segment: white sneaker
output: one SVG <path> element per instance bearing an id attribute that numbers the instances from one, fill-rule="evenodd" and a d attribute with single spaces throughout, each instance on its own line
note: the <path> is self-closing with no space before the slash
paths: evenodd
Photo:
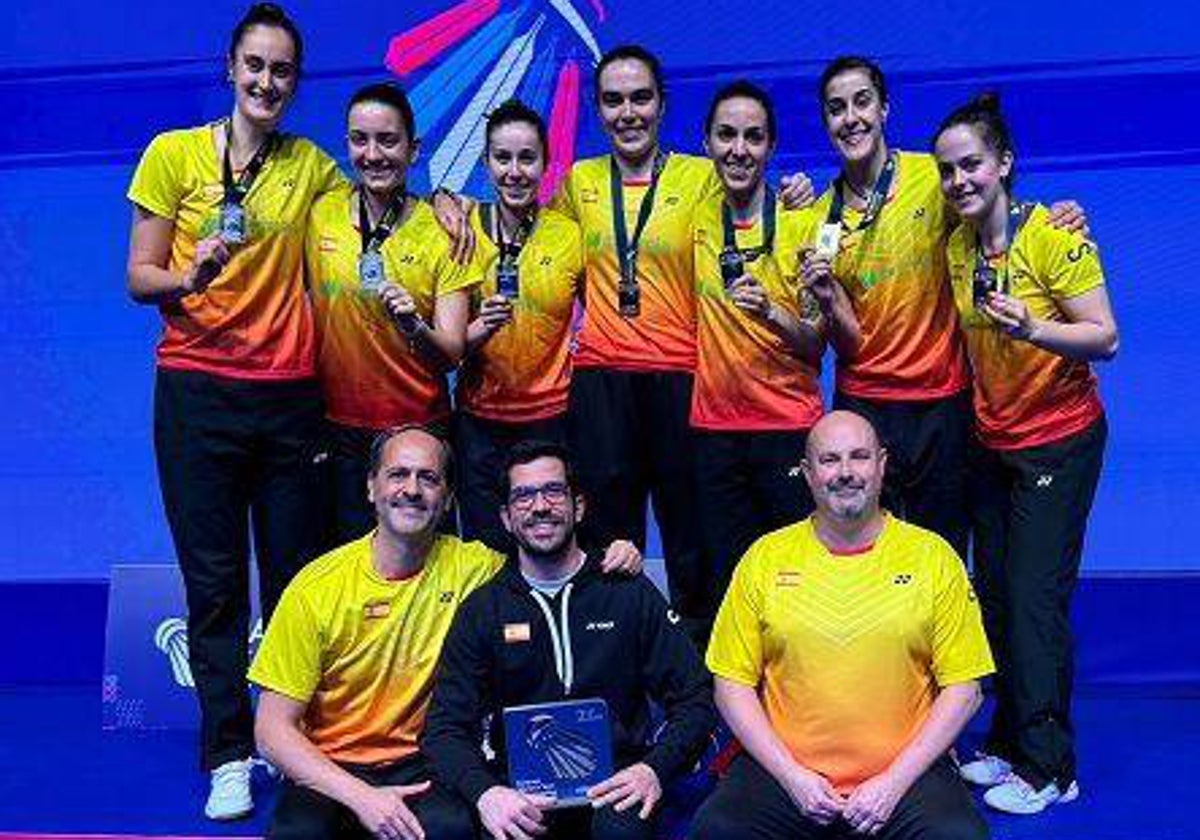
<path id="1" fill-rule="evenodd" d="M 207 818 L 220 821 L 239 819 L 250 814 L 253 809 L 253 802 L 251 794 L 251 770 L 253 766 L 252 759 L 229 761 L 211 772 L 211 789 L 205 808 L 205 814 Z"/>
<path id="2" fill-rule="evenodd" d="M 959 766 L 959 774 L 966 781 L 976 786 L 990 787 L 1004 782 L 1012 771 L 1012 765 L 1002 758 L 979 751 L 975 751 L 975 759 Z"/>
<path id="3" fill-rule="evenodd" d="M 1078 798 L 1080 792 L 1077 782 L 1073 781 L 1065 791 L 1061 791 L 1056 783 L 1052 782 L 1036 792 L 1029 783 L 1015 774 L 1011 774 L 1003 782 L 991 788 L 984 793 L 984 801 L 994 809 L 1007 813 L 1024 815 L 1040 813 L 1052 804 L 1071 802 Z"/>

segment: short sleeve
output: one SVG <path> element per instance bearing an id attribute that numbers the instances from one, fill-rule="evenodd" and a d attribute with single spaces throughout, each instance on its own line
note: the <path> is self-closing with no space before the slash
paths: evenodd
<path id="1" fill-rule="evenodd" d="M 1103 285 L 1105 281 L 1096 244 L 1076 232 L 1071 232 L 1050 227 L 1048 224 L 1037 231 L 1038 242 L 1034 252 L 1039 258 L 1034 265 L 1036 279 L 1053 298 L 1061 300 L 1076 297 Z"/>
<path id="2" fill-rule="evenodd" d="M 563 232 L 562 241 L 562 263 L 564 276 L 574 278 L 577 290 L 585 269 L 582 229 L 576 221 L 563 217 L 561 227 Z"/>
<path id="3" fill-rule="evenodd" d="M 310 606 L 297 586 L 293 584 L 286 589 L 269 623 L 267 630 L 249 671 L 248 678 L 251 682 L 302 703 L 308 703 L 318 686 L 321 675 L 321 647 L 324 636 Z"/>
<path id="4" fill-rule="evenodd" d="M 949 545 L 939 542 L 936 549 L 937 582 L 934 597 L 934 619 L 932 660 L 932 671 L 940 687 L 976 679 L 993 672 L 995 667 L 983 627 L 979 603 L 961 561 Z"/>
<path id="5" fill-rule="evenodd" d="M 459 263 L 451 257 L 451 244 L 448 234 L 436 224 L 432 235 L 438 241 L 430 247 L 435 248 L 433 271 L 437 298 L 459 291 L 470 289 L 480 284 L 484 277 L 484 260 L 481 253 L 483 249 L 476 247 L 471 259 L 466 263 Z"/>
<path id="6" fill-rule="evenodd" d="M 334 191 L 344 186 L 347 182 L 337 163 L 322 149 L 314 145 L 313 149 L 316 171 L 314 181 L 315 195 L 321 195 Z"/>
<path id="7" fill-rule="evenodd" d="M 698 190 L 698 198 L 702 202 L 715 197 L 724 199 L 724 187 L 717 172 L 716 166 L 705 157 L 697 168 Z"/>
<path id="8" fill-rule="evenodd" d="M 184 193 L 182 148 L 175 133 L 167 132 L 154 138 L 143 154 L 135 171 L 127 193 L 128 200 L 159 217 L 174 220 Z"/>
<path id="9" fill-rule="evenodd" d="M 579 221 L 580 217 L 576 193 L 576 183 L 578 179 L 577 171 L 578 163 L 571 169 L 556 190 L 549 204 L 549 209 L 562 214 L 573 221 Z"/>
<path id="10" fill-rule="evenodd" d="M 706 664 L 714 675 L 752 687 L 758 687 L 763 673 L 762 590 L 756 547 L 752 546 L 736 567 L 717 616 L 706 656 Z"/>

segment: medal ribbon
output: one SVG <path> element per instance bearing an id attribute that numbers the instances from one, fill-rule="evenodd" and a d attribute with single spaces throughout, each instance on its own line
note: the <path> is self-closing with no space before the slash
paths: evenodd
<path id="1" fill-rule="evenodd" d="M 370 225 L 364 187 L 360 185 L 358 190 L 359 196 L 359 216 L 362 253 L 378 252 L 391 233 L 404 207 L 408 194 L 405 189 L 400 189 L 393 197 L 374 229 Z"/>
<path id="2" fill-rule="evenodd" d="M 1006 255 L 1013 245 L 1016 237 L 1031 213 L 1033 205 L 1014 201 L 1010 207 L 1007 220 L 1007 234 L 1005 248 L 1002 253 Z M 978 233 L 975 234 L 975 248 L 976 252 L 975 269 L 976 274 L 992 271 L 987 255 L 982 246 Z M 1006 258 L 1001 279 L 1001 291 L 1006 294 L 1009 292 L 1009 263 Z"/>
<path id="3" fill-rule="evenodd" d="M 636 266 L 637 252 L 642 234 L 651 215 L 660 176 L 667 162 L 668 154 L 659 151 L 655 158 L 649 188 L 643 198 L 638 212 L 638 216 L 632 239 L 628 235 L 624 206 L 624 186 L 615 157 L 610 157 L 610 186 L 612 198 L 614 237 L 622 277 L 628 277 L 637 285 Z"/>
<path id="4" fill-rule="evenodd" d="M 762 242 L 757 246 L 746 248 L 739 248 L 736 239 L 736 231 L 731 209 L 727 202 L 722 203 L 723 246 L 726 251 L 739 251 L 746 260 L 752 262 L 761 256 L 773 252 L 776 229 L 776 198 L 773 190 L 766 186 L 761 216 L 764 228 Z"/>
<path id="5" fill-rule="evenodd" d="M 892 183 L 897 165 L 896 153 L 892 152 L 876 180 L 869 197 L 866 210 L 858 225 L 852 232 L 862 231 L 870 227 L 880 215 Z M 839 174 L 834 183 L 834 193 L 826 223 L 843 225 L 844 202 L 843 193 L 847 186 L 844 174 Z"/>
<path id="6" fill-rule="evenodd" d="M 232 139 L 232 126 L 230 121 L 225 122 L 225 136 L 226 140 L 223 161 L 223 173 L 224 203 L 240 206 L 249 192 L 259 173 L 278 144 L 278 135 L 273 132 L 266 137 L 238 178 L 234 180 L 231 155 Z"/>

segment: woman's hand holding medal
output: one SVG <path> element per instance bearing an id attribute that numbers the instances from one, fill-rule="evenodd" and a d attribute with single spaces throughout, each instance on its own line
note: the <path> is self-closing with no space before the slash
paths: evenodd
<path id="1" fill-rule="evenodd" d="M 421 323 L 421 319 L 417 312 L 415 299 L 404 287 L 391 283 L 385 283 L 379 294 L 381 300 L 385 308 L 406 336 L 411 336 L 419 330 Z"/>
<path id="2" fill-rule="evenodd" d="M 225 265 L 230 261 L 232 255 L 228 244 L 223 241 L 219 235 L 214 235 L 201 240 L 197 244 L 195 257 L 191 268 L 182 277 L 182 289 L 185 294 L 203 292 L 220 274 Z"/>
<path id="3" fill-rule="evenodd" d="M 493 332 L 499 329 L 512 320 L 513 316 L 513 308 L 512 303 L 505 295 L 497 294 L 489 297 L 482 301 L 478 316 L 487 330 Z"/>

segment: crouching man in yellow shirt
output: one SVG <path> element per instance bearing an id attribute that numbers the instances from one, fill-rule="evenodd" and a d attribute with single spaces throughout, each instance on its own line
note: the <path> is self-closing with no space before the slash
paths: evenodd
<path id="1" fill-rule="evenodd" d="M 848 838 L 866 835 L 894 839 L 978 840 L 989 832 L 946 753 L 981 702 L 978 679 L 994 670 L 977 603 L 961 561 L 947 543 L 935 534 L 892 517 L 878 506 L 887 457 L 871 425 L 858 415 L 837 410 L 820 420 L 810 433 L 802 467 L 817 506 L 812 517 L 759 538 L 740 562 L 718 615 L 706 661 L 715 676 L 717 706 L 744 749 L 696 817 L 693 838 Z"/>
<path id="2" fill-rule="evenodd" d="M 268 836 L 272 838 L 343 838 L 369 836 L 407 840 L 473 838 L 476 831 L 467 809 L 448 791 L 431 785 L 428 764 L 418 749 L 441 647 L 460 603 L 503 565 L 504 557 L 480 543 L 466 543 L 437 529 L 451 501 L 452 452 L 447 444 L 422 426 L 404 426 L 381 433 L 371 448 L 366 488 L 378 522 L 374 531 L 304 566 L 285 591 L 250 671 L 250 680 L 262 687 L 255 732 L 260 751 L 287 776 Z M 641 572 L 641 555 L 628 543 L 615 543 L 604 557 L 603 569 Z"/>

